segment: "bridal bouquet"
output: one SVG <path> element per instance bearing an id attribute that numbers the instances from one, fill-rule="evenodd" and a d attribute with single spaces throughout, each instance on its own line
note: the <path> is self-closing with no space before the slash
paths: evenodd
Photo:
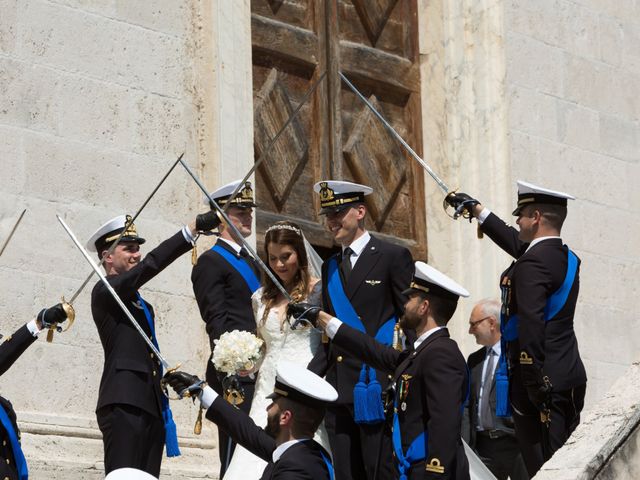
<path id="1" fill-rule="evenodd" d="M 254 370 L 261 360 L 264 342 L 253 334 L 245 331 L 233 330 L 233 331 L 222 334 L 220 338 L 214 341 L 215 346 L 212 360 L 217 370 L 229 374 L 236 374 Z"/>

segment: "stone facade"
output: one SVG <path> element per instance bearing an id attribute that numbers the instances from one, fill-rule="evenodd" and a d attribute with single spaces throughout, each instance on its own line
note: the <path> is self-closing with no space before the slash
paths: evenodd
<path id="1" fill-rule="evenodd" d="M 58 212 L 84 240 L 107 218 L 137 209 L 180 152 L 212 189 L 248 170 L 253 158 L 250 1 L 160 0 L 147 5 L 119 0 L 0 0 L 0 143 L 1 167 L 0 242 L 24 207 L 29 210 L 0 262 L 2 333 L 7 334 L 32 318 L 39 308 L 70 296 L 90 271 L 54 218 Z M 640 269 L 640 191 L 635 184 L 640 178 L 640 0 L 419 0 L 420 40 L 425 158 L 450 186 L 474 194 L 503 218 L 510 214 L 515 196 L 515 179 L 522 178 L 576 194 L 563 235 L 583 260 L 581 298 L 576 318 L 577 333 L 589 375 L 587 409 L 596 402 L 635 359 L 639 326 L 634 306 Z M 76 300 L 77 321 L 70 331 L 57 336 L 50 346 L 41 338 L 2 379 L 2 392 L 17 408 L 33 479 L 101 479 L 101 442 L 94 415 L 102 353 L 89 310 L 89 289 Z M 462 304 L 450 328 L 466 354 L 476 349 L 466 323 L 474 301 L 498 294 L 497 277 L 511 260 L 486 239 L 476 240 L 475 225 L 449 220 L 442 211 L 442 193 L 426 178 L 429 261 L 467 286 L 474 296 Z M 141 292 L 157 307 L 159 343 L 170 362 L 181 362 L 186 370 L 203 373 L 209 347 L 189 284 L 190 259 L 187 254 Z M 151 247 L 202 209 L 201 193 L 178 166 L 136 222 Z M 190 433 L 197 411 L 189 402 L 173 403 L 184 457 L 164 461 L 163 478 L 214 478 L 217 462 L 215 427 L 207 423 L 200 438 Z"/>

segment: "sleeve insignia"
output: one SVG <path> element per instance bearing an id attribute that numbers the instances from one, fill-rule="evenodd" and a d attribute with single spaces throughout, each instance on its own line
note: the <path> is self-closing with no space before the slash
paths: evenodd
<path id="1" fill-rule="evenodd" d="M 382 282 L 379 280 L 365 280 L 365 284 L 366 283 L 369 285 L 374 286 L 379 284 Z"/>
<path id="2" fill-rule="evenodd" d="M 520 365 L 531 365 L 533 364 L 533 360 L 525 351 L 521 351 L 519 358 L 519 361 Z"/>
<path id="3" fill-rule="evenodd" d="M 444 468 L 441 464 L 439 459 L 434 457 L 431 460 L 426 466 L 426 471 L 432 472 L 435 473 L 444 474 L 445 469 Z"/>

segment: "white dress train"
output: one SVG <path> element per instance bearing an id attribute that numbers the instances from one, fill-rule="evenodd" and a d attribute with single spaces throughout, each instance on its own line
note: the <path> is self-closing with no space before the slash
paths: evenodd
<path id="1" fill-rule="evenodd" d="M 273 392 L 275 381 L 277 363 L 281 359 L 297 362 L 301 365 L 307 366 L 321 342 L 321 333 L 314 329 L 300 329 L 292 330 L 286 321 L 281 327 L 281 319 L 284 314 L 285 304 L 278 309 L 271 309 L 268 314 L 266 320 L 262 322 L 265 306 L 261 300 L 263 289 L 259 288 L 252 296 L 253 309 L 257 324 L 258 335 L 266 342 L 266 353 L 257 377 L 256 386 L 250 413 L 251 417 L 258 426 L 263 427 L 267 424 L 266 408 L 272 402 L 265 397 Z M 267 463 L 251 453 L 239 444 L 235 450 L 229 466 L 224 476 L 224 480 L 259 480 Z M 318 442 L 330 453 L 330 449 L 327 433 L 322 423 L 314 438 Z M 321 304 L 321 282 L 317 282 L 306 302 L 317 305 Z"/>

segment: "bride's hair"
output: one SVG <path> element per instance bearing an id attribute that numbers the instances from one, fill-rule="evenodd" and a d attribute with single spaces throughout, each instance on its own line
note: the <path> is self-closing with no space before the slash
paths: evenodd
<path id="1" fill-rule="evenodd" d="M 267 259 L 267 266 L 277 279 L 277 275 L 268 264 L 269 252 L 269 245 L 273 243 L 283 245 L 288 245 L 292 247 L 296 253 L 298 262 L 298 270 L 293 280 L 294 284 L 290 294 L 294 302 L 298 302 L 306 297 L 310 279 L 307 256 L 302 232 L 299 226 L 292 222 L 286 221 L 280 221 L 268 228 L 265 233 L 264 248 L 264 252 Z M 264 313 L 260 322 L 264 323 L 270 310 L 274 304 L 280 291 L 268 275 L 263 275 L 263 286 L 262 301 L 265 305 Z"/>

